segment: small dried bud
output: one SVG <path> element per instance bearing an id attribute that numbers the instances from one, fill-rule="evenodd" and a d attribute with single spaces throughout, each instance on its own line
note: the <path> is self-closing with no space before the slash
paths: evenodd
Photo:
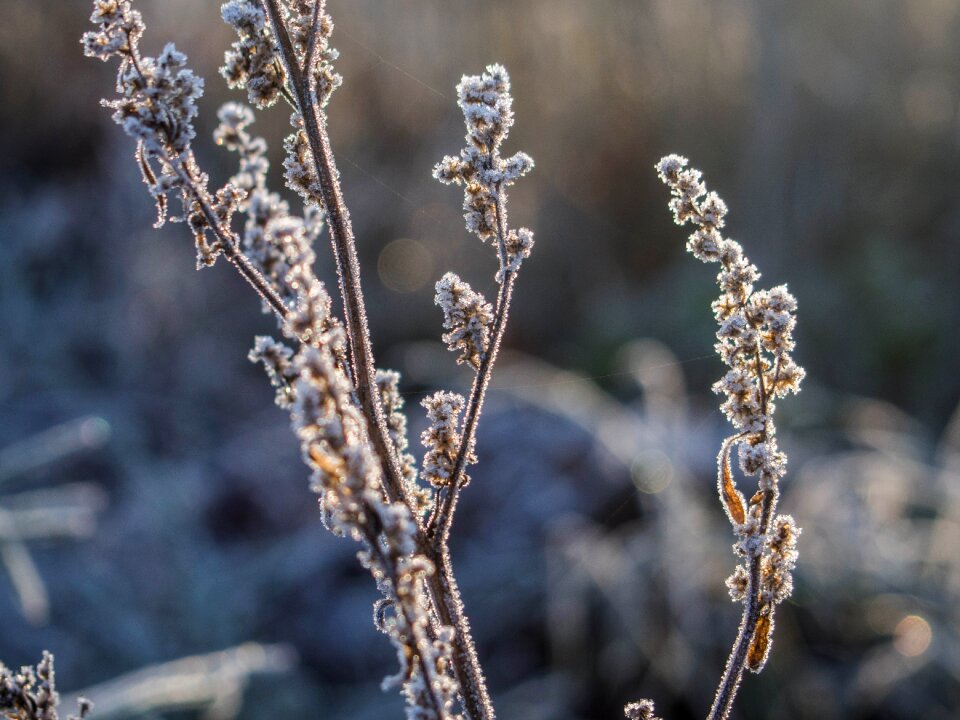
<path id="1" fill-rule="evenodd" d="M 475 292 L 454 273 L 447 273 L 436 285 L 435 303 L 444 311 L 444 328 L 449 331 L 443 335 L 443 339 L 451 350 L 460 351 L 458 362 L 466 362 L 478 370 L 482 357 L 488 349 L 490 329 L 493 319 L 492 307 L 480 294 Z"/>
<path id="2" fill-rule="evenodd" d="M 637 702 L 631 703 L 625 706 L 624 710 L 625 716 L 627 720 L 661 720 L 655 714 L 655 707 L 652 701 L 644 699 Z"/>
<path id="3" fill-rule="evenodd" d="M 526 228 L 509 231 L 505 242 L 506 264 L 499 272 L 497 276 L 497 281 L 502 283 L 507 273 L 518 271 L 523 261 L 530 255 L 534 242 L 533 232 Z"/>
<path id="4" fill-rule="evenodd" d="M 727 578 L 726 583 L 732 600 L 736 602 L 741 602 L 745 599 L 749 584 L 749 577 L 747 569 L 742 565 L 738 565 L 732 575 Z"/>
<path id="5" fill-rule="evenodd" d="M 422 405 L 427 411 L 427 415 L 431 422 L 431 426 L 421 434 L 421 441 L 428 451 L 425 455 L 421 477 L 435 487 L 446 486 L 451 480 L 455 461 L 461 438 L 458 427 L 460 414 L 465 404 L 464 398 L 458 394 L 447 392 L 438 392 L 422 400 Z"/>

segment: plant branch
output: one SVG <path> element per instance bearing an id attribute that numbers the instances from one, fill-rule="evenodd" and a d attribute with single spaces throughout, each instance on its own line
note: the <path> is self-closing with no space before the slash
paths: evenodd
<path id="1" fill-rule="evenodd" d="M 449 536 L 466 466 L 472 454 L 476 429 L 498 351 L 505 332 L 516 272 L 507 270 L 498 294 L 492 335 L 488 349 L 483 355 L 471 391 L 464 420 L 464 426 L 449 485 L 439 510 L 432 514 L 427 536 L 432 540 L 429 555 L 437 567 L 437 575 L 432 579 L 438 587 L 440 597 L 446 601 L 445 608 L 456 621 L 457 638 L 471 638 L 469 623 L 464 612 L 452 565 L 449 549 Z M 461 680 L 461 686 L 475 690 L 475 697 L 469 698 L 465 689 L 463 697 L 484 713 L 478 717 L 494 718 L 494 713 L 480 665 L 472 642 L 455 644 L 455 661 L 469 672 L 469 686 Z M 506 267 L 505 242 L 507 231 L 506 195 L 500 189 L 495 202 L 497 217 L 498 251 L 502 270 Z"/>
<path id="2" fill-rule="evenodd" d="M 749 649 L 761 614 L 760 591 L 760 576 L 762 553 L 758 553 L 750 562 L 748 595 L 737 637 L 735 641 L 729 657 L 707 720 L 724 720 L 728 718 L 739 687 L 746 664 Z M 775 503 L 775 492 L 771 489 L 763 490 L 760 535 L 765 538 Z"/>
<path id="3" fill-rule="evenodd" d="M 311 31 L 307 50 L 305 56 L 302 73 L 307 76 L 308 82 L 311 82 L 310 75 L 316 61 L 316 54 L 319 47 L 318 38 L 320 31 L 320 25 L 319 21 L 322 16 L 325 4 L 325 0 L 315 0 L 311 22 Z"/>
<path id="4" fill-rule="evenodd" d="M 753 640 L 761 614 L 761 566 L 763 555 L 762 545 L 750 561 L 748 575 L 748 586 L 744 610 L 736 639 L 730 653 L 707 720 L 726 720 L 732 708 L 747 662 L 749 649 Z M 765 540 L 776 501 L 776 492 L 772 487 L 761 491 L 761 511 L 758 536 Z M 763 375 L 762 352 L 758 341 L 754 353 L 755 371 L 759 389 L 761 412 L 764 418 L 768 417 L 768 397 Z M 765 418 L 761 437 L 766 439 L 767 431 Z M 746 302 L 741 300 L 740 306 L 745 308 Z"/>
<path id="5" fill-rule="evenodd" d="M 384 489 L 388 500 L 405 502 L 418 524 L 417 548 L 435 562 L 439 572 L 428 580 L 427 585 L 438 621 L 454 629 L 454 672 L 460 684 L 465 713 L 473 720 L 492 720 L 494 715 L 467 623 L 452 574 L 448 578 L 443 570 L 446 565 L 433 551 L 422 530 L 421 522 L 405 490 L 397 452 L 389 436 L 375 381 L 375 368 L 360 283 L 359 266 L 349 213 L 344 203 L 326 126 L 326 118 L 317 103 L 311 79 L 304 78 L 282 18 L 277 0 L 260 0 L 274 30 L 282 61 L 290 79 L 291 89 L 302 116 L 320 187 L 320 199 L 327 215 L 343 308 L 358 401 L 369 425 L 371 440 L 382 467 Z"/>
<path id="6" fill-rule="evenodd" d="M 201 209 L 211 229 L 220 241 L 225 258 L 234 266 L 241 275 L 271 307 L 281 319 L 287 318 L 288 310 L 278 294 L 269 282 L 241 251 L 235 235 L 230 229 L 222 227 L 206 195 L 201 193 L 189 169 L 180 154 L 164 148 L 165 159 L 181 178 L 190 190 Z M 128 35 L 128 57 L 143 84 L 147 84 L 142 70 L 136 43 L 132 41 Z M 170 145 L 168 136 L 163 145 Z M 168 135 L 167 130 L 163 129 L 164 135 Z"/>
<path id="7" fill-rule="evenodd" d="M 440 552 L 435 546 L 426 543 L 421 549 L 435 565 L 436 573 L 428 578 L 427 586 L 433 600 L 438 617 L 443 624 L 453 627 L 455 634 L 453 646 L 453 657 L 455 673 L 460 686 L 464 710 L 469 718 L 480 720 L 495 720 L 495 714 L 478 657 L 472 639 L 472 631 L 464 609 L 457 582 L 454 575 L 449 551 Z"/>
<path id="8" fill-rule="evenodd" d="M 515 271 L 507 270 L 498 293 L 491 339 L 487 351 L 483 354 L 472 386 L 465 413 L 463 429 L 448 488 L 439 511 L 433 514 L 427 533 L 442 551 L 447 547 L 459 494 L 463 484 L 463 477 L 474 447 L 476 430 L 488 386 L 506 327 L 516 275 Z M 507 265 L 505 246 L 507 231 L 506 196 L 502 189 L 498 189 L 495 205 L 497 218 L 497 241 L 501 270 Z"/>
<path id="9" fill-rule="evenodd" d="M 291 87 L 303 120 L 320 187 L 320 201 L 326 212 L 344 312 L 344 318 L 354 373 L 355 388 L 361 409 L 370 426 L 371 440 L 382 465 L 385 491 L 389 500 L 405 502 L 415 518 L 410 499 L 405 490 L 397 452 L 390 438 L 376 385 L 374 361 L 360 279 L 359 265 L 350 216 L 343 199 L 339 179 L 326 128 L 326 118 L 317 102 L 310 77 L 305 77 L 298 63 L 294 49 L 281 15 L 278 0 L 260 0 L 271 22 L 279 47 L 281 59 L 290 79 Z"/>
<path id="10" fill-rule="evenodd" d="M 210 227 L 220 242 L 224 256 L 237 270 L 241 275 L 271 307 L 281 319 L 287 318 L 288 310 L 280 297 L 270 283 L 239 249 L 236 237 L 229 229 L 222 228 L 216 215 L 207 198 L 200 191 L 190 171 L 178 155 L 171 158 L 168 153 L 168 160 L 187 186 L 200 207 Z"/>

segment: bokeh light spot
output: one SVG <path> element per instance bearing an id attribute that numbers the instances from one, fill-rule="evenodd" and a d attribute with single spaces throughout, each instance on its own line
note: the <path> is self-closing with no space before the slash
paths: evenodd
<path id="1" fill-rule="evenodd" d="M 433 275 L 433 264 L 431 255 L 422 244 L 412 239 L 401 238 L 391 242 L 383 248 L 378 258 L 377 269 L 382 282 L 390 289 L 400 293 L 411 293 L 423 287 Z"/>
<path id="2" fill-rule="evenodd" d="M 894 631 L 893 641 L 894 647 L 899 653 L 907 657 L 916 657 L 924 653 L 930 646 L 932 639 L 932 631 L 928 622 L 923 618 L 917 615 L 906 615 L 897 625 Z"/>
<path id="3" fill-rule="evenodd" d="M 642 492 L 652 494 L 658 493 L 668 487 L 673 477 L 673 464 L 667 455 L 657 450 L 643 451 L 636 455 L 631 463 L 631 476 L 636 487 Z"/>

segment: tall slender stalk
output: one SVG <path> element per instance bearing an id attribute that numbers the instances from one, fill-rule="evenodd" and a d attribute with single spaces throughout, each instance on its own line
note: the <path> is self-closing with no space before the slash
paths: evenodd
<path id="1" fill-rule="evenodd" d="M 708 720 L 723 720 L 729 716 L 744 672 L 746 668 L 750 647 L 754 639 L 760 617 L 762 584 L 761 583 L 761 557 L 756 557 L 750 560 L 747 596 L 739 629 L 716 692 L 714 701 L 708 715 Z M 765 534 L 769 524 L 774 506 L 773 491 L 763 491 L 763 503 L 761 532 Z"/>
<path id="2" fill-rule="evenodd" d="M 694 227 L 686 249 L 703 262 L 719 262 L 720 298 L 712 306 L 719 325 L 717 351 L 730 370 L 712 389 L 726 398 L 720 407 L 737 432 L 723 442 L 718 458 L 718 492 L 736 537 L 735 552 L 744 559 L 727 581 L 732 599 L 744 605 L 741 621 L 707 720 L 727 720 L 745 670 L 760 672 L 766 663 L 771 644 L 774 608 L 792 593 L 792 571 L 797 558 L 796 541 L 799 531 L 790 515 L 773 517 L 779 494 L 778 483 L 786 472 L 786 455 L 778 449 L 772 399 L 798 392 L 805 372 L 792 359 L 796 301 L 784 286 L 755 291 L 754 284 L 761 276 L 738 243 L 722 236 L 728 207 L 716 193 L 706 191 L 700 171 L 687 168 L 688 159 L 671 154 L 656 165 L 660 179 L 671 189 L 670 208 L 677 224 L 691 223 Z M 729 458 L 735 446 L 738 450 L 741 473 L 758 478 L 758 490 L 748 502 L 737 488 Z M 624 711 L 630 720 L 653 720 L 651 701 L 628 704 Z"/>

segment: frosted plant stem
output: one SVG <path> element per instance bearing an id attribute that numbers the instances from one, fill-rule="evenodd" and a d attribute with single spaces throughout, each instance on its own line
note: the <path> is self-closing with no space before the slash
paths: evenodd
<path id="1" fill-rule="evenodd" d="M 223 254 L 242 276 L 271 307 L 282 320 L 287 316 L 288 310 L 273 287 L 254 265 L 250 262 L 239 248 L 236 236 L 227 228 L 223 228 L 205 193 L 201 193 L 187 165 L 179 154 L 169 149 L 164 149 L 165 158 L 184 182 L 199 205 L 211 229 L 221 242 Z M 145 85 L 146 80 L 140 66 L 140 59 L 135 49 L 131 49 L 130 58 L 134 68 Z"/>
<path id="2" fill-rule="evenodd" d="M 730 653 L 707 720 L 727 720 L 737 693 L 747 661 L 748 652 L 754 636 L 760 616 L 761 606 L 761 571 L 762 553 L 757 553 L 750 561 L 748 573 L 749 581 L 748 592 L 738 633 Z M 777 498 L 775 490 L 765 488 L 762 492 L 759 536 L 766 537 Z M 768 417 L 768 399 L 766 385 L 762 374 L 757 374 L 761 416 Z M 758 344 L 754 356 L 758 367 L 760 367 L 761 351 Z M 767 435 L 766 421 L 760 436 L 765 439 Z M 745 303 L 741 303 L 741 308 L 745 307 Z"/>
<path id="3" fill-rule="evenodd" d="M 483 354 L 471 391 L 464 420 L 464 429 L 451 476 L 450 485 L 437 512 L 431 519 L 428 535 L 433 541 L 429 555 L 437 567 L 437 577 L 432 579 L 439 585 L 452 616 L 451 621 L 457 632 L 457 638 L 471 638 L 471 633 L 453 570 L 449 547 L 449 537 L 465 470 L 474 443 L 476 428 L 497 355 L 506 327 L 516 272 L 510 271 L 505 273 L 498 296 L 491 342 L 488 351 Z M 472 700 L 484 713 L 481 717 L 495 717 L 473 643 L 463 644 L 457 642 L 454 648 L 456 661 L 471 673 L 467 682 L 460 678 L 466 700 L 466 688 L 475 689 L 476 697 Z M 506 232 L 505 194 L 501 192 L 497 200 L 498 250 L 502 268 L 506 266 L 506 254 L 504 247 Z"/>
<path id="4" fill-rule="evenodd" d="M 274 288 L 238 247 L 236 237 L 227 229 L 222 228 L 207 198 L 200 193 L 192 176 L 179 157 L 175 157 L 171 163 L 188 187 L 200 206 L 212 230 L 221 242 L 223 255 L 237 270 L 241 275 L 271 307 L 281 319 L 287 318 L 288 310 Z"/>
<path id="5" fill-rule="evenodd" d="M 474 445 L 476 429 L 489 383 L 502 339 L 505 332 L 516 275 L 516 271 L 507 271 L 499 290 L 495 312 L 492 336 L 489 348 L 483 355 L 472 386 L 466 409 L 461 442 L 456 456 L 449 486 L 439 510 L 431 520 L 428 535 L 433 537 L 438 548 L 443 554 L 448 554 L 448 542 L 459 494 L 463 484 L 463 475 Z M 506 195 L 501 189 L 495 204 L 497 217 L 497 246 L 501 269 L 506 267 L 505 239 L 507 232 Z"/>
<path id="6" fill-rule="evenodd" d="M 760 571 L 762 557 L 758 555 L 751 560 L 749 571 L 749 591 L 737 637 L 730 653 L 707 720 L 726 720 L 732 708 L 745 669 L 748 653 L 760 616 Z M 761 531 L 765 536 L 773 511 L 775 498 L 772 490 L 763 490 Z"/>
<path id="7" fill-rule="evenodd" d="M 396 563 L 387 556 L 380 539 L 380 534 L 372 523 L 365 528 L 367 542 L 371 552 L 380 557 L 382 566 L 388 569 L 389 579 L 398 595 L 396 606 L 397 611 L 404 616 L 406 625 L 414 636 L 411 640 L 411 645 L 419 649 L 425 644 L 431 643 L 431 639 L 426 637 L 415 621 L 415 614 L 408 605 L 410 599 L 400 596 L 400 580 L 396 572 Z M 416 660 L 426 681 L 423 685 L 435 715 L 440 720 L 448 720 L 451 716 L 445 711 L 443 701 L 438 697 L 437 688 L 436 667 L 429 662 L 425 661 L 423 652 L 419 652 L 416 656 Z M 367 511 L 369 518 L 377 518 L 376 512 L 372 508 Z"/>
<path id="8" fill-rule="evenodd" d="M 797 303 L 784 284 L 768 289 L 754 288 L 761 275 L 737 242 L 722 236 L 728 206 L 716 192 L 708 192 L 700 171 L 689 167 L 687 158 L 669 154 L 656 163 L 657 175 L 672 191 L 669 206 L 677 225 L 693 224 L 686 249 L 700 261 L 722 265 L 717 277 L 721 295 L 711 306 L 718 324 L 716 349 L 728 370 L 712 389 L 726 398 L 720 407 L 737 432 L 723 442 L 718 458 L 717 484 L 721 502 L 737 539 L 733 550 L 742 559 L 726 582 L 732 600 L 743 604 L 741 621 L 707 720 L 728 720 L 745 669 L 759 674 L 769 657 L 775 606 L 790 596 L 793 588 L 792 572 L 797 559 L 796 540 L 801 531 L 789 515 L 774 516 L 779 494 L 778 485 L 786 473 L 787 456 L 779 449 L 773 417 L 774 399 L 797 393 L 806 372 L 792 360 Z M 748 501 L 738 489 L 729 460 L 733 448 L 737 448 L 742 476 L 758 478 L 758 490 Z M 627 720 L 653 720 L 652 702 L 643 700 L 625 706 Z"/>
<path id="9" fill-rule="evenodd" d="M 436 605 L 441 622 L 454 628 L 453 657 L 457 679 L 460 684 L 464 709 L 471 719 L 494 720 L 495 714 L 486 685 L 486 681 L 472 639 L 472 632 L 465 612 L 448 550 L 439 551 L 434 547 L 430 547 L 427 554 L 436 565 L 436 574 L 428 578 L 428 587 Z"/>
<path id="10" fill-rule="evenodd" d="M 326 125 L 326 117 L 314 100 L 315 94 L 299 65 L 282 17 L 277 0 L 260 0 L 274 31 L 284 66 L 290 79 L 292 92 L 302 116 L 321 191 L 321 198 L 327 217 L 344 310 L 344 316 L 358 400 L 370 426 L 370 436 L 383 470 L 384 489 L 389 501 L 404 501 L 416 518 L 411 501 L 405 491 L 396 450 L 389 436 L 375 381 L 375 369 L 360 281 L 359 266 L 350 216 L 344 202 Z M 438 574 L 445 574 L 443 580 L 433 575 L 426 584 L 439 622 L 454 628 L 454 670 L 462 692 L 464 709 L 471 720 L 492 720 L 494 716 L 466 618 L 451 574 L 447 577 L 444 568 L 448 563 L 438 562 Z M 430 545 L 418 526 L 417 541 L 419 549 L 430 552 Z M 437 560 L 436 553 L 429 552 L 428 557 Z"/>
<path id="11" fill-rule="evenodd" d="M 270 21 L 279 45 L 281 59 L 290 79 L 292 91 L 303 119 L 320 187 L 322 204 L 326 212 L 342 301 L 355 387 L 361 408 L 371 426 L 371 440 L 383 466 L 384 488 L 390 501 L 401 500 L 413 509 L 405 491 L 396 450 L 390 439 L 376 385 L 374 361 L 360 279 L 359 265 L 350 216 L 343 199 L 339 178 L 329 140 L 325 115 L 314 100 L 316 96 L 310 80 L 301 70 L 281 15 L 278 0 L 260 0 Z"/>

